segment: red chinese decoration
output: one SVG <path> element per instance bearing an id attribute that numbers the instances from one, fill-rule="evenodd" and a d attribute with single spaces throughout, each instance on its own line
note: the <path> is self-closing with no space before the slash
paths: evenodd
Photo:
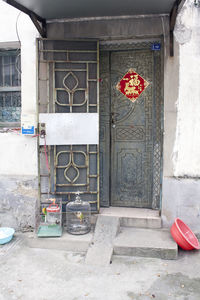
<path id="1" fill-rule="evenodd" d="M 117 85 L 116 88 L 122 93 L 129 99 L 133 102 L 137 99 L 146 88 L 149 84 L 149 83 L 132 69 L 129 69 L 129 70 L 120 81 Z"/>

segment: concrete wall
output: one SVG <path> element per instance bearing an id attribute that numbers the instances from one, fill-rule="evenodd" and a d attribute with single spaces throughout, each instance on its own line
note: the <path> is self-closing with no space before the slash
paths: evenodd
<path id="1" fill-rule="evenodd" d="M 175 37 L 180 46 L 180 67 L 179 72 L 180 76 L 179 83 L 179 91 L 177 103 L 178 118 L 177 122 L 176 141 L 174 149 L 174 176 L 181 176 L 200 177 L 200 157 L 199 153 L 200 141 L 200 133 L 200 86 L 199 82 L 200 74 L 200 49 L 199 45 L 200 41 L 200 25 L 199 21 L 200 17 L 200 8 L 196 8 L 191 0 L 188 0 L 178 16 L 175 32 Z"/>
<path id="2" fill-rule="evenodd" d="M 37 189 L 38 185 L 36 177 L 28 176 L 5 176 L 0 175 L 0 226 L 4 227 L 8 226 L 17 229 L 25 230 L 29 230 L 35 226 L 35 220 L 36 204 L 37 206 L 36 200 L 38 196 L 38 192 Z"/>
<path id="3" fill-rule="evenodd" d="M 168 17 L 162 16 L 164 17 L 155 16 L 157 17 L 133 17 L 123 18 L 107 17 L 101 19 L 97 18 L 91 19 L 93 20 L 75 19 L 74 21 L 56 22 L 49 23 L 47 27 L 48 34 L 48 38 L 53 39 L 82 38 L 92 38 L 104 40 L 107 39 L 119 39 L 132 38 L 153 37 L 161 35 L 168 25 Z"/>
<path id="4" fill-rule="evenodd" d="M 0 132 L 0 194 L 0 226 L 11 226 L 18 228 L 34 226 L 35 222 L 35 205 L 37 197 L 37 142 L 34 138 L 22 136 L 14 132 L 10 133 L 4 133 Z M 31 114 L 36 115 L 37 110 L 36 99 L 36 42 L 37 32 L 29 17 L 22 13 L 19 16 L 19 11 L 2 1 L 0 1 L 0 49 L 6 49 L 19 47 L 21 48 L 22 84 L 21 88 L 22 92 L 22 113 Z M 18 37 L 17 35 L 16 26 L 18 30 Z M 18 39 L 19 35 L 20 43 Z"/>
<path id="5" fill-rule="evenodd" d="M 174 35 L 179 49 L 179 60 L 178 69 L 179 77 L 175 79 L 179 87 L 176 102 L 177 117 L 176 124 L 176 131 L 172 134 L 176 134 L 172 158 L 169 156 L 171 163 L 173 163 L 173 174 L 167 173 L 163 183 L 163 209 L 162 213 L 164 226 L 170 226 L 174 217 L 180 217 L 195 231 L 200 232 L 200 168 L 200 157 L 199 153 L 200 141 L 200 137 L 199 133 L 200 129 L 200 87 L 199 83 L 200 75 L 200 25 L 199 21 L 200 17 L 200 8 L 195 7 L 193 0 L 187 0 L 180 12 L 177 19 Z M 165 159 L 165 164 L 167 163 L 167 159 Z"/>

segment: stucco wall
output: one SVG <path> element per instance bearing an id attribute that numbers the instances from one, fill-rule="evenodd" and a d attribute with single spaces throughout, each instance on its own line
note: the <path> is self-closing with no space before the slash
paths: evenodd
<path id="1" fill-rule="evenodd" d="M 173 119 L 176 123 L 174 127 L 176 131 L 170 134 L 175 135 L 175 141 L 172 156 L 169 152 L 168 160 L 165 155 L 164 165 L 172 164 L 171 172 L 166 172 L 164 177 L 163 184 L 162 215 L 164 226 L 170 226 L 175 218 L 178 217 L 185 221 L 194 231 L 200 232 L 200 166 L 200 156 L 199 152 L 200 138 L 199 132 L 200 128 L 200 83 L 199 85 L 200 73 L 200 8 L 195 7 L 193 0 L 187 0 L 179 13 L 176 24 L 174 33 L 176 46 L 179 50 L 179 62 L 177 66 L 179 77 L 173 77 L 178 87 L 178 94 L 172 88 L 170 93 L 174 93 L 177 99 L 175 104 L 177 113 L 177 119 Z M 171 128 L 171 118 L 167 117 L 166 124 Z M 165 135 L 165 143 L 167 142 Z"/>
<path id="2" fill-rule="evenodd" d="M 0 226 L 7 227 L 5 226 L 16 228 L 14 229 L 29 230 L 35 227 L 35 217 L 38 193 L 37 190 L 38 185 L 37 182 L 37 178 L 33 178 L 32 176 L 4 176 L 0 175 Z"/>
<path id="3" fill-rule="evenodd" d="M 34 138 L 23 136 L 19 133 L 4 133 L 0 132 L 0 219 L 0 226 L 14 226 L 16 229 L 34 227 L 35 223 L 35 207 L 38 194 L 37 190 L 37 142 Z M 8 49 L 13 46 L 16 47 L 20 46 L 16 30 L 17 26 L 19 38 L 21 43 L 21 63 L 22 75 L 21 73 L 22 84 L 21 88 L 22 94 L 22 113 L 31 114 L 36 114 L 37 110 L 36 99 L 36 38 L 38 34 L 29 17 L 15 9 L 1 0 L 0 1 L 0 49 Z"/>
<path id="4" fill-rule="evenodd" d="M 174 149 L 174 155 L 173 159 L 174 165 L 174 176 L 200 177 L 200 156 L 199 152 L 200 142 L 200 86 L 199 82 L 200 78 L 200 21 L 200 8 L 196 8 L 193 0 L 187 0 L 178 17 L 175 30 L 175 38 L 179 44 L 180 50 L 179 86 L 179 92 L 177 102 L 177 106 L 178 116 L 177 120 L 176 141 Z"/>
<path id="5" fill-rule="evenodd" d="M 18 38 L 16 30 L 16 26 L 18 29 L 18 33 L 21 44 L 21 67 L 22 71 L 21 76 L 22 83 L 21 87 L 22 101 L 22 113 L 27 113 L 36 114 L 37 110 L 36 101 L 36 38 L 38 34 L 32 22 L 29 17 L 22 13 L 19 16 L 19 11 L 13 8 L 1 0 L 0 3 L 0 48 L 8 47 L 7 46 L 6 42 L 18 42 Z M 37 149 L 36 140 L 29 137 L 23 137 L 14 133 L 0 133 L 0 166 L 1 164 L 0 174 L 13 175 L 30 175 L 37 176 Z"/>
<path id="6" fill-rule="evenodd" d="M 167 227 L 171 226 L 175 218 L 179 217 L 181 219 L 192 228 L 195 232 L 200 233 L 200 203 L 199 199 L 200 189 L 200 181 L 195 179 L 189 178 L 185 179 L 181 178 L 181 179 L 173 177 L 165 177 L 163 181 L 163 193 L 162 210 L 162 214 L 163 226 Z"/>

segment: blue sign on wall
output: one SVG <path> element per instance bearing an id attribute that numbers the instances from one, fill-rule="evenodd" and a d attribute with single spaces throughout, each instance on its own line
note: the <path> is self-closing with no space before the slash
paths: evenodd
<path id="1" fill-rule="evenodd" d="M 161 49 L 161 44 L 159 43 L 153 43 L 151 47 L 151 50 L 157 51 Z"/>
<path id="2" fill-rule="evenodd" d="M 34 135 L 35 131 L 34 133 L 34 126 L 29 126 L 31 127 L 27 128 L 22 127 L 22 134 L 29 135 Z"/>

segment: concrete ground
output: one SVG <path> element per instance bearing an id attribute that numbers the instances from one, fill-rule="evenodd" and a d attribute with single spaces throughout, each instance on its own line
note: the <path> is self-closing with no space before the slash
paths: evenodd
<path id="1" fill-rule="evenodd" d="M 0 300 L 108 300 L 147 300 L 151 299 L 166 300 L 200 300 L 200 251 L 195 251 L 189 252 L 179 251 L 179 255 L 177 260 L 165 260 L 149 258 L 133 257 L 126 257 L 114 256 L 110 265 L 106 267 L 87 265 L 84 262 L 84 254 L 68 252 L 61 250 L 57 250 L 30 248 L 25 245 L 23 241 L 23 237 L 19 236 L 9 244 L 0 247 Z"/>

